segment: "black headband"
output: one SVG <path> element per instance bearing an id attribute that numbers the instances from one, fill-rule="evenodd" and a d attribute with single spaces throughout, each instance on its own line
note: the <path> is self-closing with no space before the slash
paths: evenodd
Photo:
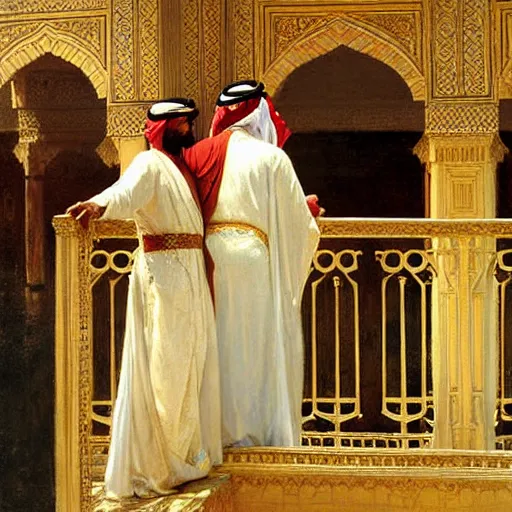
<path id="1" fill-rule="evenodd" d="M 187 98 L 174 97 L 162 100 L 155 103 L 151 106 L 147 112 L 147 118 L 152 121 L 158 121 L 164 119 L 171 119 L 181 117 L 187 117 L 194 119 L 198 116 L 199 112 L 193 99 Z"/>
<path id="2" fill-rule="evenodd" d="M 243 80 L 234 82 L 224 87 L 219 96 L 216 103 L 217 106 L 228 106 L 255 98 L 259 98 L 266 97 L 266 93 L 264 91 L 264 85 L 262 82 L 258 82 L 254 80 Z M 248 86 L 241 90 L 233 91 L 233 88 L 236 88 L 240 86 Z"/>

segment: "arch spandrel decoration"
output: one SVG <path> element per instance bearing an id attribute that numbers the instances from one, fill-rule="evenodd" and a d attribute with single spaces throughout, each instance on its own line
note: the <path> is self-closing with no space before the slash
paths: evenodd
<path id="1" fill-rule="evenodd" d="M 40 24 L 37 29 L 27 35 L 16 40 L 14 44 L 6 48 L 0 58 L 2 65 L 0 69 L 0 87 L 13 78 L 16 72 L 45 54 L 50 53 L 76 66 L 89 78 L 99 99 L 107 98 L 107 72 L 101 57 L 101 48 L 98 48 L 100 56 L 97 51 L 93 52 L 94 46 L 86 44 L 73 34 L 62 30 L 58 30 L 47 24 Z M 98 30 L 103 25 L 99 23 Z"/>
<path id="2" fill-rule="evenodd" d="M 401 76 L 408 86 L 414 100 L 425 100 L 425 78 L 417 63 L 401 49 L 399 45 L 392 42 L 375 28 L 373 32 L 348 17 L 338 17 L 326 23 L 317 24 L 309 31 L 290 46 L 262 72 L 261 76 L 270 94 L 274 94 L 287 77 L 298 67 L 343 45 L 379 60 L 393 69 Z"/>

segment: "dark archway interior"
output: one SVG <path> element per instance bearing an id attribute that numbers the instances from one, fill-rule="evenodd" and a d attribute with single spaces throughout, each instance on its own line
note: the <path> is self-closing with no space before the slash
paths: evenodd
<path id="1" fill-rule="evenodd" d="M 282 85 L 275 98 L 276 105 L 293 132 L 285 148 L 295 166 L 306 193 L 317 193 L 329 216 L 412 217 L 423 217 L 425 211 L 423 181 L 423 167 L 412 151 L 424 131 L 424 103 L 413 101 L 409 89 L 400 76 L 388 66 L 372 58 L 344 47 L 339 48 L 304 65 L 294 71 Z"/>
<path id="2" fill-rule="evenodd" d="M 0 368 L 0 391 L 5 408 L 0 421 L 0 434 L 3 441 L 2 456 L 6 470 L 0 472 L 0 511 L 40 510 L 48 512 L 55 509 L 54 482 L 54 282 L 55 239 L 51 221 L 53 216 L 64 212 L 67 206 L 78 200 L 90 197 L 117 179 L 120 169 L 107 167 L 96 153 L 95 148 L 104 139 L 106 128 L 105 100 L 98 100 L 93 87 L 80 70 L 56 57 L 45 55 L 19 72 L 15 79 L 23 79 L 30 87 L 25 99 L 38 116 L 45 143 L 51 146 L 52 159 L 44 163 L 44 223 L 41 227 L 45 238 L 45 260 L 46 284 L 35 292 L 42 306 L 36 315 L 26 301 L 25 244 L 25 227 L 26 211 L 24 169 L 12 152 L 19 140 L 17 125 L 11 131 L 0 133 L 0 244 L 2 251 L 0 262 L 0 345 L 2 352 Z M 80 111 L 87 112 L 88 117 L 81 118 Z"/>

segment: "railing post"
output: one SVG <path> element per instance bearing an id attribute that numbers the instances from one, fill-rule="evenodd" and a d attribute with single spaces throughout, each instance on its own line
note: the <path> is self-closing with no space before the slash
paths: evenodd
<path id="1" fill-rule="evenodd" d="M 81 466 L 79 430 L 79 362 L 80 340 L 79 273 L 81 228 L 71 218 L 60 216 L 53 219 L 56 236 L 56 265 L 55 288 L 56 299 L 55 322 L 55 461 L 56 507 L 57 512 L 73 512 L 81 510 Z"/>
<path id="2" fill-rule="evenodd" d="M 432 244 L 437 263 L 438 276 L 432 289 L 432 357 L 435 424 L 433 442 L 434 448 L 481 449 L 495 449 L 494 415 L 497 395 L 497 288 L 493 276 L 496 243 L 494 238 L 465 236 L 453 236 L 433 239 Z M 415 150 L 426 165 L 429 178 L 427 194 L 428 210 L 433 218 L 494 218 L 496 213 L 496 165 L 503 158 L 505 149 L 496 133 L 454 135 L 425 134 Z"/>

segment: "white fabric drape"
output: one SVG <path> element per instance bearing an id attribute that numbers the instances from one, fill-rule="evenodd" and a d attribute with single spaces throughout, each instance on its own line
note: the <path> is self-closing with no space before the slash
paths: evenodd
<path id="1" fill-rule="evenodd" d="M 129 286 L 126 324 L 120 381 L 114 410 L 111 442 L 105 480 L 107 495 L 116 497 L 164 494 L 183 482 L 205 476 L 213 464 L 222 463 L 218 359 L 213 308 L 206 277 L 202 249 L 171 250 L 145 253 L 140 248 L 136 254 Z M 152 150 L 140 153 L 116 184 L 90 200 L 107 207 L 103 219 L 135 219 L 139 234 L 203 233 L 202 219 L 187 182 L 173 162 L 159 151 Z"/>
<path id="2" fill-rule="evenodd" d="M 230 138 L 217 205 L 210 223 L 235 223 L 232 227 L 211 232 L 207 235 L 207 245 L 215 263 L 215 297 L 221 376 L 223 444 L 292 446 L 299 444 L 300 438 L 304 362 L 301 317 L 301 297 L 319 237 L 319 229 L 308 208 L 303 191 L 288 157 L 281 149 L 256 139 L 243 130 L 235 130 Z M 236 223 L 246 223 L 258 228 L 268 235 L 268 249 L 256 232 L 236 227 Z"/>
<path id="3" fill-rule="evenodd" d="M 242 128 L 248 133 L 257 139 L 271 144 L 276 145 L 278 140 L 277 136 L 277 132 L 272 120 L 268 104 L 265 98 L 261 98 L 258 107 L 252 112 L 244 118 L 230 126 L 230 129 Z"/>

